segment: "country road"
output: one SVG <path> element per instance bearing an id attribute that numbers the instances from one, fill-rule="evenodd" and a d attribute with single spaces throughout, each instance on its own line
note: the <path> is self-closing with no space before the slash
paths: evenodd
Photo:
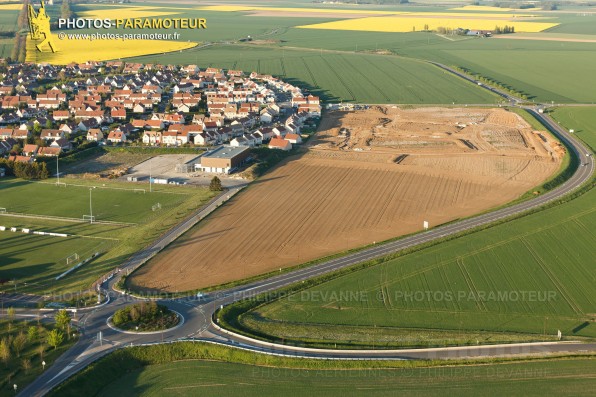
<path id="1" fill-rule="evenodd" d="M 100 286 L 113 297 L 108 304 L 90 310 L 78 310 L 76 322 L 82 332 L 79 342 L 32 383 L 20 392 L 19 396 L 41 396 L 93 361 L 115 349 L 131 345 L 158 343 L 186 340 L 204 341 L 224 344 L 261 353 L 330 359 L 441 359 L 540 354 L 562 352 L 596 351 L 596 343 L 585 344 L 576 342 L 516 344 L 489 346 L 471 346 L 425 349 L 381 350 L 330 350 L 302 348 L 277 345 L 248 338 L 228 332 L 212 322 L 213 314 L 219 307 L 335 271 L 419 245 L 434 241 L 498 221 L 503 220 L 540 207 L 571 193 L 593 178 L 596 164 L 587 147 L 546 115 L 538 113 L 535 108 L 525 108 L 540 120 L 572 150 L 582 163 L 568 180 L 554 189 L 529 200 L 459 221 L 436 227 L 424 232 L 384 244 L 378 245 L 324 262 L 232 288 L 209 293 L 203 296 L 163 300 L 159 301 L 183 315 L 185 322 L 181 327 L 158 334 L 137 334 L 121 333 L 108 327 L 106 321 L 116 310 L 140 299 L 113 292 L 113 286 L 118 282 L 118 275 Z M 125 271 L 132 271 L 173 241 L 228 198 L 226 193 L 164 235 L 148 248 L 138 253 L 120 267 Z M 518 104 L 518 99 L 491 87 L 483 87 Z M 100 331 L 102 336 L 102 343 L 96 339 Z M 449 70 L 463 78 L 470 78 Z"/>

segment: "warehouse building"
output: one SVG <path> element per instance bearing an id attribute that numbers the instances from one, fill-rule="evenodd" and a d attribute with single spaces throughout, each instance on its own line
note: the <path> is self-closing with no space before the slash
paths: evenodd
<path id="1" fill-rule="evenodd" d="M 241 147 L 222 146 L 201 156 L 200 163 L 195 165 L 195 170 L 210 173 L 221 173 L 230 174 L 244 163 L 250 155 L 250 149 L 247 147 Z"/>

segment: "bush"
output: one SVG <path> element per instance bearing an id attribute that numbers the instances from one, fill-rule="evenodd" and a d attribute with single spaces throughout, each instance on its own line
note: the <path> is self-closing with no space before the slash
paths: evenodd
<path id="1" fill-rule="evenodd" d="M 216 176 L 214 176 L 211 181 L 209 187 L 210 191 L 214 191 L 219 192 L 217 191 L 222 191 L 222 187 L 221 180 Z"/>
<path id="2" fill-rule="evenodd" d="M 154 301 L 149 302 L 145 302 L 128 306 L 115 312 L 112 318 L 112 322 L 115 326 L 125 330 L 136 329 L 140 331 L 152 331 L 170 328 L 176 325 L 179 320 L 177 315 L 165 306 L 156 304 Z"/>

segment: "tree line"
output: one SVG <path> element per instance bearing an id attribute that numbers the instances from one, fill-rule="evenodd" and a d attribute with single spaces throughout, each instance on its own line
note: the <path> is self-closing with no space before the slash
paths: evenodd
<path id="1" fill-rule="evenodd" d="M 515 27 L 513 26 L 504 25 L 506 26 L 502 27 L 496 26 L 494 30 L 494 34 L 506 34 L 515 33 Z"/>
<path id="2" fill-rule="evenodd" d="M 35 163 L 37 162 L 30 163 L 26 163 L 13 161 L 6 159 L 0 159 L 0 168 L 4 168 L 7 175 L 29 180 L 32 179 L 47 179 L 49 176 L 49 172 L 47 166 L 45 162 Z"/>

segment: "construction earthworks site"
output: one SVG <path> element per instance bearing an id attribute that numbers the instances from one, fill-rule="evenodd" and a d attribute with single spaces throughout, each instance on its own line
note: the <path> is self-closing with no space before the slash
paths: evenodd
<path id="1" fill-rule="evenodd" d="M 328 255 L 422 230 L 424 221 L 428 221 L 431 227 L 460 218 L 473 215 L 507 203 L 534 189 L 558 170 L 565 152 L 564 147 L 545 131 L 535 131 L 521 116 L 502 108 L 444 108 L 430 107 L 412 108 L 387 105 L 349 112 L 326 112 L 317 131 L 302 154 L 291 156 L 192 229 L 129 277 L 127 285 L 133 289 L 176 292 L 214 286 L 293 266 Z"/>

